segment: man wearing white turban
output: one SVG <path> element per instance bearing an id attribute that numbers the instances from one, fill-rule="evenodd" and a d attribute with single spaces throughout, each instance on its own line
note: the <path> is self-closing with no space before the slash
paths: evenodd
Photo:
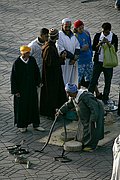
<path id="1" fill-rule="evenodd" d="M 77 39 L 71 30 L 71 20 L 68 18 L 66 18 L 62 20 L 62 28 L 59 32 L 59 38 L 56 45 L 58 49 L 59 54 L 62 55 L 64 53 L 66 53 L 66 58 L 65 63 L 66 64 L 62 65 L 62 69 L 64 84 L 69 83 L 79 84 L 78 83 L 78 67 L 77 60 L 79 57 L 80 46 L 78 41 Z"/>

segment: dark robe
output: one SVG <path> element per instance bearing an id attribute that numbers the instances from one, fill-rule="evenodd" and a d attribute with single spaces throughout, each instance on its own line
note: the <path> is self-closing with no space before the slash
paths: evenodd
<path id="1" fill-rule="evenodd" d="M 43 86 L 41 89 L 40 108 L 40 114 L 44 116 L 48 116 L 49 117 L 54 118 L 55 112 L 57 108 L 61 107 L 67 100 L 64 84 L 62 74 L 61 64 L 65 63 L 64 62 L 59 56 L 57 49 L 54 42 L 50 41 L 49 42 L 45 42 L 47 43 L 42 47 L 43 67 L 42 72 L 42 78 Z"/>
<path id="2" fill-rule="evenodd" d="M 29 124 L 33 123 L 33 126 L 39 126 L 40 121 L 39 118 L 38 103 L 37 86 L 39 86 L 41 80 L 40 77 L 39 69 L 34 58 L 35 57 L 30 56 L 29 59 L 30 60 L 26 63 L 24 63 L 18 56 L 18 58 L 14 63 L 12 68 L 11 79 L 11 93 L 14 94 L 14 115 L 15 119 L 14 123 L 18 125 L 16 126 L 19 128 L 27 127 Z M 16 93 L 20 93 L 20 97 L 15 96 Z"/>
<path id="3" fill-rule="evenodd" d="M 80 141 L 82 140 L 78 138 L 81 137 L 81 133 L 83 133 L 82 141 L 83 147 L 88 146 L 86 147 L 96 148 L 98 141 L 104 138 L 104 109 L 102 103 L 98 100 L 96 99 L 92 93 L 84 91 L 79 97 L 77 103 L 74 98 L 69 99 L 69 101 L 64 104 L 60 109 L 60 110 L 63 114 L 63 115 L 67 113 L 68 111 L 74 107 L 76 108 L 77 114 L 79 118 L 78 125 L 77 136 L 77 140 Z M 81 132 L 82 129 L 80 129 L 80 124 L 81 122 L 83 126 L 83 132 Z M 95 128 L 95 124 L 96 122 L 96 126 Z"/>

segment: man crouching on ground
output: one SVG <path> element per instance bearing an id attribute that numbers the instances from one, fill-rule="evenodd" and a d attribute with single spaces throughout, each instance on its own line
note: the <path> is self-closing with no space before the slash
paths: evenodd
<path id="1" fill-rule="evenodd" d="M 81 138 L 82 143 L 82 147 L 83 151 L 91 152 L 96 149 L 99 140 L 100 140 L 104 138 L 104 110 L 103 106 L 101 102 L 95 98 L 93 94 L 85 90 L 81 89 L 78 90 L 76 85 L 74 84 L 66 84 L 65 89 L 68 96 L 70 97 L 68 102 L 67 102 L 60 108 L 56 114 L 57 115 L 63 115 L 67 113 L 68 111 L 74 107 L 75 107 L 78 117 L 79 120 L 78 121 L 77 140 L 80 141 L 79 137 L 81 137 L 78 135 L 82 133 L 82 140 Z M 81 130 L 80 129 L 82 123 L 83 129 L 83 134 Z"/>

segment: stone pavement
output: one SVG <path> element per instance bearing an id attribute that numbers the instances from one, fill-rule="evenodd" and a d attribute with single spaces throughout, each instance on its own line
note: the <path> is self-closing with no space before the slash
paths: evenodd
<path id="1" fill-rule="evenodd" d="M 0 180 L 38 180 L 36 179 L 45 180 L 110 180 L 112 168 L 112 146 L 114 138 L 119 134 L 120 120 L 115 112 L 115 123 L 112 125 L 104 127 L 106 132 L 104 142 L 100 148 L 93 153 L 74 152 L 66 152 L 67 157 L 72 159 L 72 162 L 66 163 L 62 163 L 53 159 L 56 156 L 61 155 L 62 151 L 62 147 L 60 146 L 51 144 L 47 146 L 43 153 L 34 152 L 36 149 L 40 150 L 43 145 L 42 138 L 46 137 L 53 121 L 51 121 L 41 117 L 41 125 L 48 130 L 47 132 L 39 132 L 33 131 L 32 127 L 30 126 L 27 133 L 21 134 L 13 124 L 13 108 L 12 97 L 10 93 L 10 74 L 13 61 L 18 57 L 20 45 L 28 43 L 38 35 L 40 28 L 45 27 L 49 28 L 54 27 L 60 29 L 61 25 L 61 20 L 66 17 L 70 17 L 73 21 L 79 18 L 83 20 L 87 28 L 91 33 L 92 39 L 94 34 L 94 33 L 100 31 L 102 23 L 108 21 L 112 24 L 112 29 L 118 36 L 120 45 L 120 12 L 114 9 L 114 0 L 109 1 L 99 0 L 63 0 L 48 0 L 44 1 L 36 0 L 0 0 Z M 7 147 L 12 146 L 24 142 L 22 146 L 29 149 L 30 153 L 24 156 L 30 160 L 32 164 L 30 169 L 26 169 L 26 165 L 15 163 L 14 156 L 10 155 L 7 150 Z M 112 82 L 111 94 L 110 95 L 113 100 L 118 100 L 120 77 L 119 72 L 120 68 L 119 66 L 114 69 L 114 76 Z M 101 76 L 98 88 L 103 89 L 103 77 Z M 62 124 L 61 122 L 56 124 L 55 128 L 56 132 Z M 120 51 L 119 49 L 118 54 L 120 59 Z"/>

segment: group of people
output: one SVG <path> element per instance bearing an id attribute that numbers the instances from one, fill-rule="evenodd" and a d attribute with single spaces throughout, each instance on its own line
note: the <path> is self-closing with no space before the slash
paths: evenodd
<path id="1" fill-rule="evenodd" d="M 64 18 L 62 22 L 61 30 L 42 28 L 40 32 L 40 36 L 27 45 L 20 46 L 20 52 L 21 54 L 13 64 L 11 76 L 11 91 L 14 96 L 14 105 L 15 123 L 21 132 L 26 132 L 28 125 L 32 123 L 35 130 L 44 131 L 44 128 L 40 127 L 40 115 L 45 116 L 50 119 L 54 119 L 56 115 L 63 115 L 75 106 L 79 119 L 79 126 L 83 125 L 83 136 L 82 140 L 83 144 L 83 149 L 86 150 L 91 151 L 96 148 L 98 141 L 104 137 L 104 110 L 102 104 L 96 98 L 101 98 L 106 105 L 109 98 L 110 88 L 113 72 L 113 68 L 103 68 L 103 57 L 104 55 L 102 47 L 105 43 L 114 45 L 116 52 L 118 48 L 118 37 L 111 30 L 111 24 L 107 22 L 102 24 L 102 31 L 95 34 L 92 45 L 90 34 L 87 30 L 84 29 L 84 23 L 80 20 L 75 21 L 73 32 L 71 29 L 72 21 L 68 18 Z M 99 93 L 97 86 L 99 77 L 102 71 L 104 73 L 105 83 L 103 94 Z M 80 87 L 84 85 L 87 89 L 85 91 Z M 93 51 L 95 51 L 94 58 L 93 57 Z M 94 92 L 96 92 L 96 97 L 94 96 Z M 57 113 L 55 109 L 59 109 Z"/>

